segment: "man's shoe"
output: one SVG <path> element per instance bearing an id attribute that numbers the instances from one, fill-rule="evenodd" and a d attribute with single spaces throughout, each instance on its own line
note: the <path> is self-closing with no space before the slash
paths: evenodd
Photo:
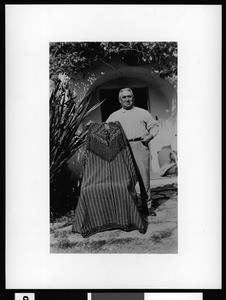
<path id="1" fill-rule="evenodd" d="M 151 211 L 150 213 L 149 211 L 149 216 L 156 216 L 157 214 L 155 212 Z"/>

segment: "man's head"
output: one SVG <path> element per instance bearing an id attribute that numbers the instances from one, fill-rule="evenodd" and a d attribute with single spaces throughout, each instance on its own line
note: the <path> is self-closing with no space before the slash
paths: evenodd
<path id="1" fill-rule="evenodd" d="M 128 110 L 132 108 L 134 104 L 134 98 L 133 91 L 129 88 L 124 88 L 119 91 L 119 101 L 123 108 Z"/>

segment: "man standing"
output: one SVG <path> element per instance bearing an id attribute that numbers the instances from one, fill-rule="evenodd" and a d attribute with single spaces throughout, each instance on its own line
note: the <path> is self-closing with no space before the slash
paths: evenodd
<path id="1" fill-rule="evenodd" d="M 124 88 L 119 91 L 119 101 L 122 107 L 122 108 L 116 111 L 109 116 L 106 122 L 113 122 L 118 121 L 120 122 L 129 141 L 139 172 L 141 176 L 142 180 L 139 187 L 136 187 L 137 193 L 141 195 L 148 203 L 148 207 L 151 208 L 151 202 L 150 179 L 150 154 L 149 143 L 157 134 L 159 130 L 159 126 L 158 123 L 147 110 L 134 106 L 134 96 L 133 91 L 129 88 Z M 155 216 L 155 212 L 150 212 L 150 215 Z M 142 189 L 144 190 L 142 193 Z"/>

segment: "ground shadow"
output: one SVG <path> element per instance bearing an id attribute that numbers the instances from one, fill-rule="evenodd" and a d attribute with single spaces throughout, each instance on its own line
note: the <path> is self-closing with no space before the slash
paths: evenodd
<path id="1" fill-rule="evenodd" d="M 171 185 L 167 185 L 160 187 L 159 187 L 152 189 L 151 193 L 152 201 L 152 206 L 153 207 L 149 208 L 149 213 L 154 211 L 167 201 L 173 197 L 177 195 L 177 186 L 173 184 Z"/>

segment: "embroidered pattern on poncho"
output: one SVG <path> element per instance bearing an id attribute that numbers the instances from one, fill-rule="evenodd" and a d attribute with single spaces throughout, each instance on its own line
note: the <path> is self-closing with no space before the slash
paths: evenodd
<path id="1" fill-rule="evenodd" d="M 125 136 L 122 131 L 123 131 L 122 127 L 121 127 L 119 122 L 112 122 L 107 124 L 105 123 L 95 123 L 91 124 L 87 136 L 87 150 L 92 152 L 101 158 L 105 160 L 110 161 L 114 160 L 117 154 L 123 149 L 127 146 L 127 140 Z"/>

